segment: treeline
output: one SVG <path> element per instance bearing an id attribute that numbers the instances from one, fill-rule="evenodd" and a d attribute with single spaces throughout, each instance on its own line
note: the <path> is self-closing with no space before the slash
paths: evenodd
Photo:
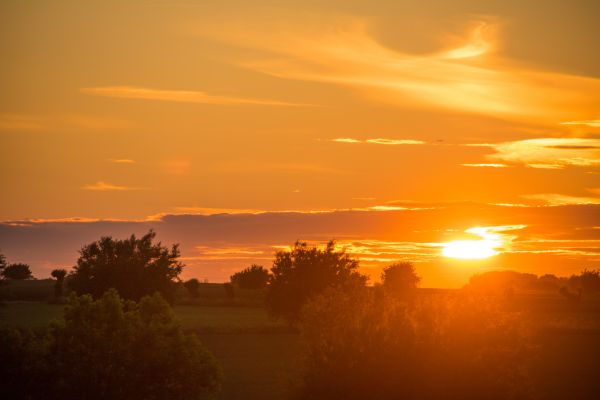
<path id="1" fill-rule="evenodd" d="M 304 342 L 304 370 L 296 395 L 309 399 L 343 398 L 348 399 L 437 399 L 441 398 L 484 399 L 527 398 L 530 393 L 527 364 L 532 352 L 526 324 L 521 315 L 505 308 L 484 290 L 466 290 L 445 294 L 427 294 L 416 290 L 421 280 L 413 264 L 406 262 L 391 265 L 383 270 L 380 284 L 368 285 L 368 278 L 359 272 L 359 262 L 331 241 L 321 248 L 297 241 L 290 249 L 276 252 L 271 270 L 254 265 L 233 275 L 228 288 L 250 288 L 264 290 L 266 308 L 273 317 L 284 321 L 301 332 Z M 57 295 L 61 294 L 58 283 L 65 281 L 70 293 L 62 319 L 37 335 L 20 331 L 0 332 L 0 376 L 5 377 L 1 391 L 13 399 L 55 398 L 118 399 L 193 399 L 208 397 L 218 388 L 221 377 L 217 364 L 194 334 L 184 332 L 174 318 L 169 302 L 173 301 L 184 265 L 180 262 L 178 246 L 166 247 L 154 241 L 156 235 L 151 231 L 140 238 L 134 236 L 120 241 L 107 236 L 82 248 L 76 265 L 71 272 L 55 272 Z M 515 285 L 535 285 L 555 279 L 503 272 L 473 277 L 469 286 L 483 288 L 491 282 L 506 280 Z M 190 280 L 183 283 L 192 298 L 198 290 L 199 281 Z M 585 270 L 578 278 L 580 284 L 598 276 L 598 272 Z"/>

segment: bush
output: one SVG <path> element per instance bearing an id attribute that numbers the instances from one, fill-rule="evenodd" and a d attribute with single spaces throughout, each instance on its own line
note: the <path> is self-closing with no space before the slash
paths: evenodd
<path id="1" fill-rule="evenodd" d="M 90 294 L 95 298 L 99 297 L 110 288 L 116 289 L 121 296 L 127 299 L 138 300 L 144 296 L 159 292 L 168 300 L 172 300 L 175 292 L 174 282 L 182 271 L 184 265 L 177 261 L 179 254 L 178 245 L 173 245 L 171 249 L 162 246 L 160 242 L 154 244 L 155 233 L 151 231 L 138 240 L 134 234 L 127 240 L 116 240 L 110 237 L 103 237 L 98 241 L 83 247 L 80 251 L 80 256 L 74 269 L 67 281 L 69 287 L 78 294 Z"/>
<path id="2" fill-rule="evenodd" d="M 381 278 L 383 286 L 389 294 L 404 299 L 412 297 L 421 279 L 417 274 L 414 265 L 409 262 L 400 262 L 402 263 L 393 264 L 383 270 Z"/>
<path id="3" fill-rule="evenodd" d="M 307 243 L 297 242 L 290 251 L 281 251 L 277 252 L 267 290 L 266 297 L 266 306 L 270 313 L 276 317 L 282 318 L 291 323 L 297 322 L 302 308 L 308 299 L 332 287 L 343 287 L 364 286 L 366 282 L 366 277 L 358 273 L 358 261 L 349 257 L 344 250 L 335 251 L 335 241 L 330 241 L 323 250 L 316 247 L 309 247 Z"/>
<path id="4" fill-rule="evenodd" d="M 310 301 L 305 308 L 301 327 L 306 348 L 306 355 L 302 397 L 314 399 L 332 398 L 355 399 L 373 398 L 380 399 L 494 399 L 525 398 L 529 392 L 523 366 L 529 348 L 526 335 L 518 316 L 505 313 L 480 298 L 466 297 L 417 299 L 414 303 L 403 302 L 376 288 L 361 288 L 357 290 L 330 290 Z"/>
<path id="5" fill-rule="evenodd" d="M 22 354 L 14 358 L 18 374 L 29 374 L 28 385 L 20 388 L 22 398 L 69 399 L 132 399 L 200 399 L 209 397 L 218 387 L 221 375 L 214 359 L 199 342 L 196 336 L 184 334 L 176 320 L 169 305 L 157 294 L 143 298 L 139 303 L 123 301 L 114 290 L 109 290 L 96 302 L 89 294 L 79 297 L 72 295 L 65 308 L 64 319 L 53 323 L 47 331 L 42 349 L 21 345 Z M 44 366 L 32 369 L 29 362 L 18 364 L 20 359 L 43 360 Z M 5 335 L 13 343 L 23 343 L 21 339 Z M 42 398 L 35 395 L 42 392 Z"/>
<path id="6" fill-rule="evenodd" d="M 184 282 L 183 285 L 186 289 L 187 290 L 190 297 L 194 299 L 199 297 L 199 293 L 200 283 L 197 279 L 193 278 L 189 280 Z"/>
<path id="7" fill-rule="evenodd" d="M 261 289 L 265 288 L 269 279 L 269 271 L 265 268 L 261 266 L 255 264 L 251 266 L 233 274 L 230 278 L 231 283 L 242 289 Z"/>
<path id="8" fill-rule="evenodd" d="M 13 263 L 15 264 L 10 264 L 5 267 L 2 271 L 2 275 L 5 279 L 18 280 L 24 280 L 33 278 L 29 265 L 22 263 Z"/>

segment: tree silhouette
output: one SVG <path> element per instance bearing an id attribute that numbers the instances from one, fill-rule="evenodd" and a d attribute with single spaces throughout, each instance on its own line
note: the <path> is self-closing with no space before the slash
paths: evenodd
<path id="1" fill-rule="evenodd" d="M 177 245 L 173 245 L 171 249 L 162 246 L 160 242 L 152 243 L 156 235 L 152 230 L 139 239 L 133 234 L 129 239 L 119 240 L 108 237 L 103 237 L 99 240 L 83 247 L 80 251 L 80 256 L 67 282 L 70 288 L 78 294 L 84 294 L 88 293 L 97 298 L 111 288 L 115 288 L 123 298 L 137 300 L 146 295 L 159 291 L 167 300 L 172 300 L 175 288 L 173 282 L 180 274 L 184 265 L 177 260 L 180 254 Z"/>
<path id="2" fill-rule="evenodd" d="M 0 373 L 5 373 L 0 380 L 3 398 L 18 399 L 76 399 L 99 400 L 104 399 L 129 400 L 167 399 L 180 400 L 213 398 L 212 394 L 218 387 L 221 380 L 221 372 L 214 358 L 198 340 L 197 335 L 184 332 L 168 303 L 159 294 L 143 297 L 139 303 L 121 299 L 115 290 L 109 290 L 96 301 L 89 295 L 78 297 L 73 294 L 69 297 L 62 319 L 52 322 L 44 337 L 31 337 L 15 332 L 0 331 L 0 362 Z M 4 385 L 5 378 L 14 379 Z"/>
<path id="3" fill-rule="evenodd" d="M 297 241 L 290 251 L 281 251 L 277 252 L 267 290 L 266 299 L 266 305 L 271 314 L 284 319 L 291 323 L 298 321 L 302 307 L 308 299 L 331 287 L 341 287 L 364 286 L 368 278 L 357 272 L 359 264 L 357 260 L 352 259 L 344 250 L 335 250 L 335 241 L 329 241 L 323 250 L 316 247 L 311 247 L 306 243 Z"/>
<path id="4" fill-rule="evenodd" d="M 55 297 L 58 298 L 62 297 L 63 293 L 63 287 L 64 279 L 68 272 L 64 269 L 55 269 L 51 271 L 51 276 L 56 279 L 55 286 L 54 284 L 55 293 Z"/>
<path id="5" fill-rule="evenodd" d="M 200 283 L 197 279 L 193 278 L 183 283 L 184 286 L 188 292 L 191 298 L 198 298 L 199 296 L 199 291 Z"/>
<path id="6" fill-rule="evenodd" d="M 242 289 L 260 289 L 264 288 L 267 284 L 269 277 L 269 271 L 265 268 L 258 265 L 254 264 L 249 267 L 237 272 L 230 277 L 231 283 L 237 286 Z"/>
<path id="7" fill-rule="evenodd" d="M 0 253 L 0 286 L 3 282 L 4 278 L 3 272 L 7 265 L 6 259 L 4 255 L 5 254 Z"/>
<path id="8" fill-rule="evenodd" d="M 29 265 L 22 263 L 15 263 L 7 266 L 2 270 L 2 274 L 5 279 L 20 280 L 30 279 L 33 278 Z"/>
<path id="9" fill-rule="evenodd" d="M 414 265 L 409 262 L 401 262 L 399 263 L 393 264 L 384 269 L 381 275 L 382 282 L 384 289 L 392 295 L 399 297 L 408 297 L 412 295 L 417 287 L 421 279 L 417 274 Z"/>

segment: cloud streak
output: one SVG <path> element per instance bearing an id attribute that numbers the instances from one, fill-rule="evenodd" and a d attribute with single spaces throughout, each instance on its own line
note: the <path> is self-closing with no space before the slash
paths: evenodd
<path id="1" fill-rule="evenodd" d="M 372 144 L 385 145 L 417 145 L 426 144 L 425 142 L 420 140 L 404 139 L 399 139 L 377 138 L 363 140 L 352 138 L 335 138 L 330 141 L 341 143 L 357 144 L 360 143 Z"/>
<path id="2" fill-rule="evenodd" d="M 302 106 L 311 106 L 307 104 L 296 103 L 265 99 L 215 95 L 200 91 L 155 89 L 143 87 L 125 86 L 107 86 L 105 87 L 91 87 L 81 88 L 80 92 L 84 94 L 106 97 L 128 99 L 146 100 L 172 102 L 204 104 L 223 105 L 227 106 L 238 105 L 279 106 L 289 107 Z"/>
<path id="3" fill-rule="evenodd" d="M 487 155 L 488 159 L 494 161 L 500 161 L 511 164 L 521 164 L 532 168 L 555 169 L 562 169 L 568 167 L 595 167 L 600 166 L 600 139 L 590 138 L 541 138 L 537 139 L 532 139 L 494 144 L 486 145 L 495 150 L 495 154 Z"/>
<path id="4" fill-rule="evenodd" d="M 139 190 L 139 188 L 125 186 L 117 185 L 101 181 L 99 181 L 93 184 L 89 184 L 82 186 L 83 190 L 104 192 L 111 191 L 120 191 Z"/>
<path id="5" fill-rule="evenodd" d="M 450 48 L 427 54 L 413 54 L 386 47 L 373 36 L 371 25 L 361 18 L 334 18 L 309 20 L 302 26 L 280 15 L 277 22 L 263 21 L 257 26 L 249 26 L 248 22 L 236 21 L 226 26 L 221 25 L 197 27 L 194 33 L 236 46 L 262 51 L 266 55 L 244 60 L 231 60 L 241 66 L 279 78 L 330 83 L 359 90 L 369 98 L 410 107 L 450 109 L 460 111 L 553 123 L 590 120 L 597 112 L 597 106 L 600 102 L 600 80 L 572 75 L 525 68 L 510 60 L 501 59 L 495 53 L 498 28 L 493 19 L 476 21 L 469 23 L 463 41 Z"/>

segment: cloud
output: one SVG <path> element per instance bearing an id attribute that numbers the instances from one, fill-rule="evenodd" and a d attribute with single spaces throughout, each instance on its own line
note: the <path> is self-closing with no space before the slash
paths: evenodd
<path id="1" fill-rule="evenodd" d="M 531 200 L 535 200 L 540 201 L 547 205 L 552 206 L 577 205 L 595 205 L 600 204 L 600 198 L 596 197 L 582 197 L 566 195 L 562 194 L 550 193 L 544 193 L 540 194 L 535 194 L 521 195 L 520 197 Z"/>
<path id="2" fill-rule="evenodd" d="M 81 88 L 80 92 L 86 94 L 106 97 L 130 99 L 148 100 L 174 102 L 206 104 L 223 105 L 251 105 L 274 106 L 311 106 L 307 104 L 294 103 L 264 99 L 214 95 L 200 91 L 178 90 L 167 90 L 128 86 L 109 86 L 105 87 L 93 87 Z"/>
<path id="3" fill-rule="evenodd" d="M 93 184 L 88 184 L 83 186 L 82 189 L 86 190 L 95 191 L 121 191 L 136 190 L 140 190 L 138 188 L 116 185 L 108 183 L 101 181 L 99 181 Z"/>
<path id="4" fill-rule="evenodd" d="M 40 119 L 30 115 L 8 114 L 0 114 L 0 131 L 29 131 L 42 129 L 45 125 L 39 120 Z"/>
<path id="5" fill-rule="evenodd" d="M 129 159 L 109 159 L 108 161 L 112 163 L 119 164 L 135 164 L 136 162 L 135 160 Z"/>
<path id="6" fill-rule="evenodd" d="M 600 102 L 600 79 L 579 76 L 524 67 L 521 63 L 502 58 L 493 51 L 497 48 L 499 30 L 495 18 L 466 22 L 462 40 L 450 48 L 441 48 L 435 52 L 414 54 L 384 46 L 372 33 L 376 29 L 365 19 L 328 16 L 304 16 L 303 23 L 298 23 L 297 16 L 278 15 L 278 17 L 255 24 L 251 21 L 231 18 L 229 24 L 206 24 L 193 28 L 194 33 L 236 46 L 260 51 L 244 59 L 232 59 L 232 62 L 252 70 L 284 79 L 323 82 L 357 90 L 367 98 L 409 107 L 447 109 L 496 116 L 556 123 L 563 121 L 588 120 L 597 113 L 597 106 Z M 446 32 L 434 34 L 444 37 Z"/>
<path id="7" fill-rule="evenodd" d="M 499 161 L 515 164 L 522 164 L 533 168 L 556 169 L 560 169 L 571 166 L 584 167 L 593 167 L 600 166 L 600 139 L 590 138 L 540 138 L 494 144 L 487 145 L 497 152 L 486 157 L 490 160 Z"/>
<path id="8" fill-rule="evenodd" d="M 505 164 L 495 163 L 476 163 L 474 164 L 466 163 L 464 164 L 460 164 L 460 165 L 465 167 L 469 167 L 496 168 L 505 168 L 509 166 Z"/>
<path id="9" fill-rule="evenodd" d="M 335 138 L 337 139 L 332 139 L 333 142 L 348 143 L 361 143 L 362 141 L 357 139 L 349 138 Z"/>
<path id="10" fill-rule="evenodd" d="M 394 139 L 377 138 L 373 139 L 367 139 L 366 142 L 369 143 L 379 144 L 386 145 L 413 145 L 424 144 L 425 142 L 418 140 L 412 140 L 400 139 L 402 140 Z"/>
<path id="11" fill-rule="evenodd" d="M 335 138 L 330 141 L 342 143 L 349 143 L 353 144 L 358 143 L 365 143 L 385 145 L 416 145 L 425 144 L 425 141 L 406 139 L 398 139 L 376 138 L 363 140 L 352 138 Z"/>
<path id="12" fill-rule="evenodd" d="M 0 131 L 42 131 L 74 128 L 78 129 L 105 130 L 124 128 L 132 126 L 130 122 L 120 119 L 105 116 L 101 116 L 86 114 L 68 114 L 46 115 L 22 114 L 0 114 Z"/>
<path id="13" fill-rule="evenodd" d="M 593 127 L 600 127 L 600 120 L 584 120 L 580 121 L 572 121 L 562 122 L 561 125 L 574 125 L 578 126 L 579 125 Z"/>

